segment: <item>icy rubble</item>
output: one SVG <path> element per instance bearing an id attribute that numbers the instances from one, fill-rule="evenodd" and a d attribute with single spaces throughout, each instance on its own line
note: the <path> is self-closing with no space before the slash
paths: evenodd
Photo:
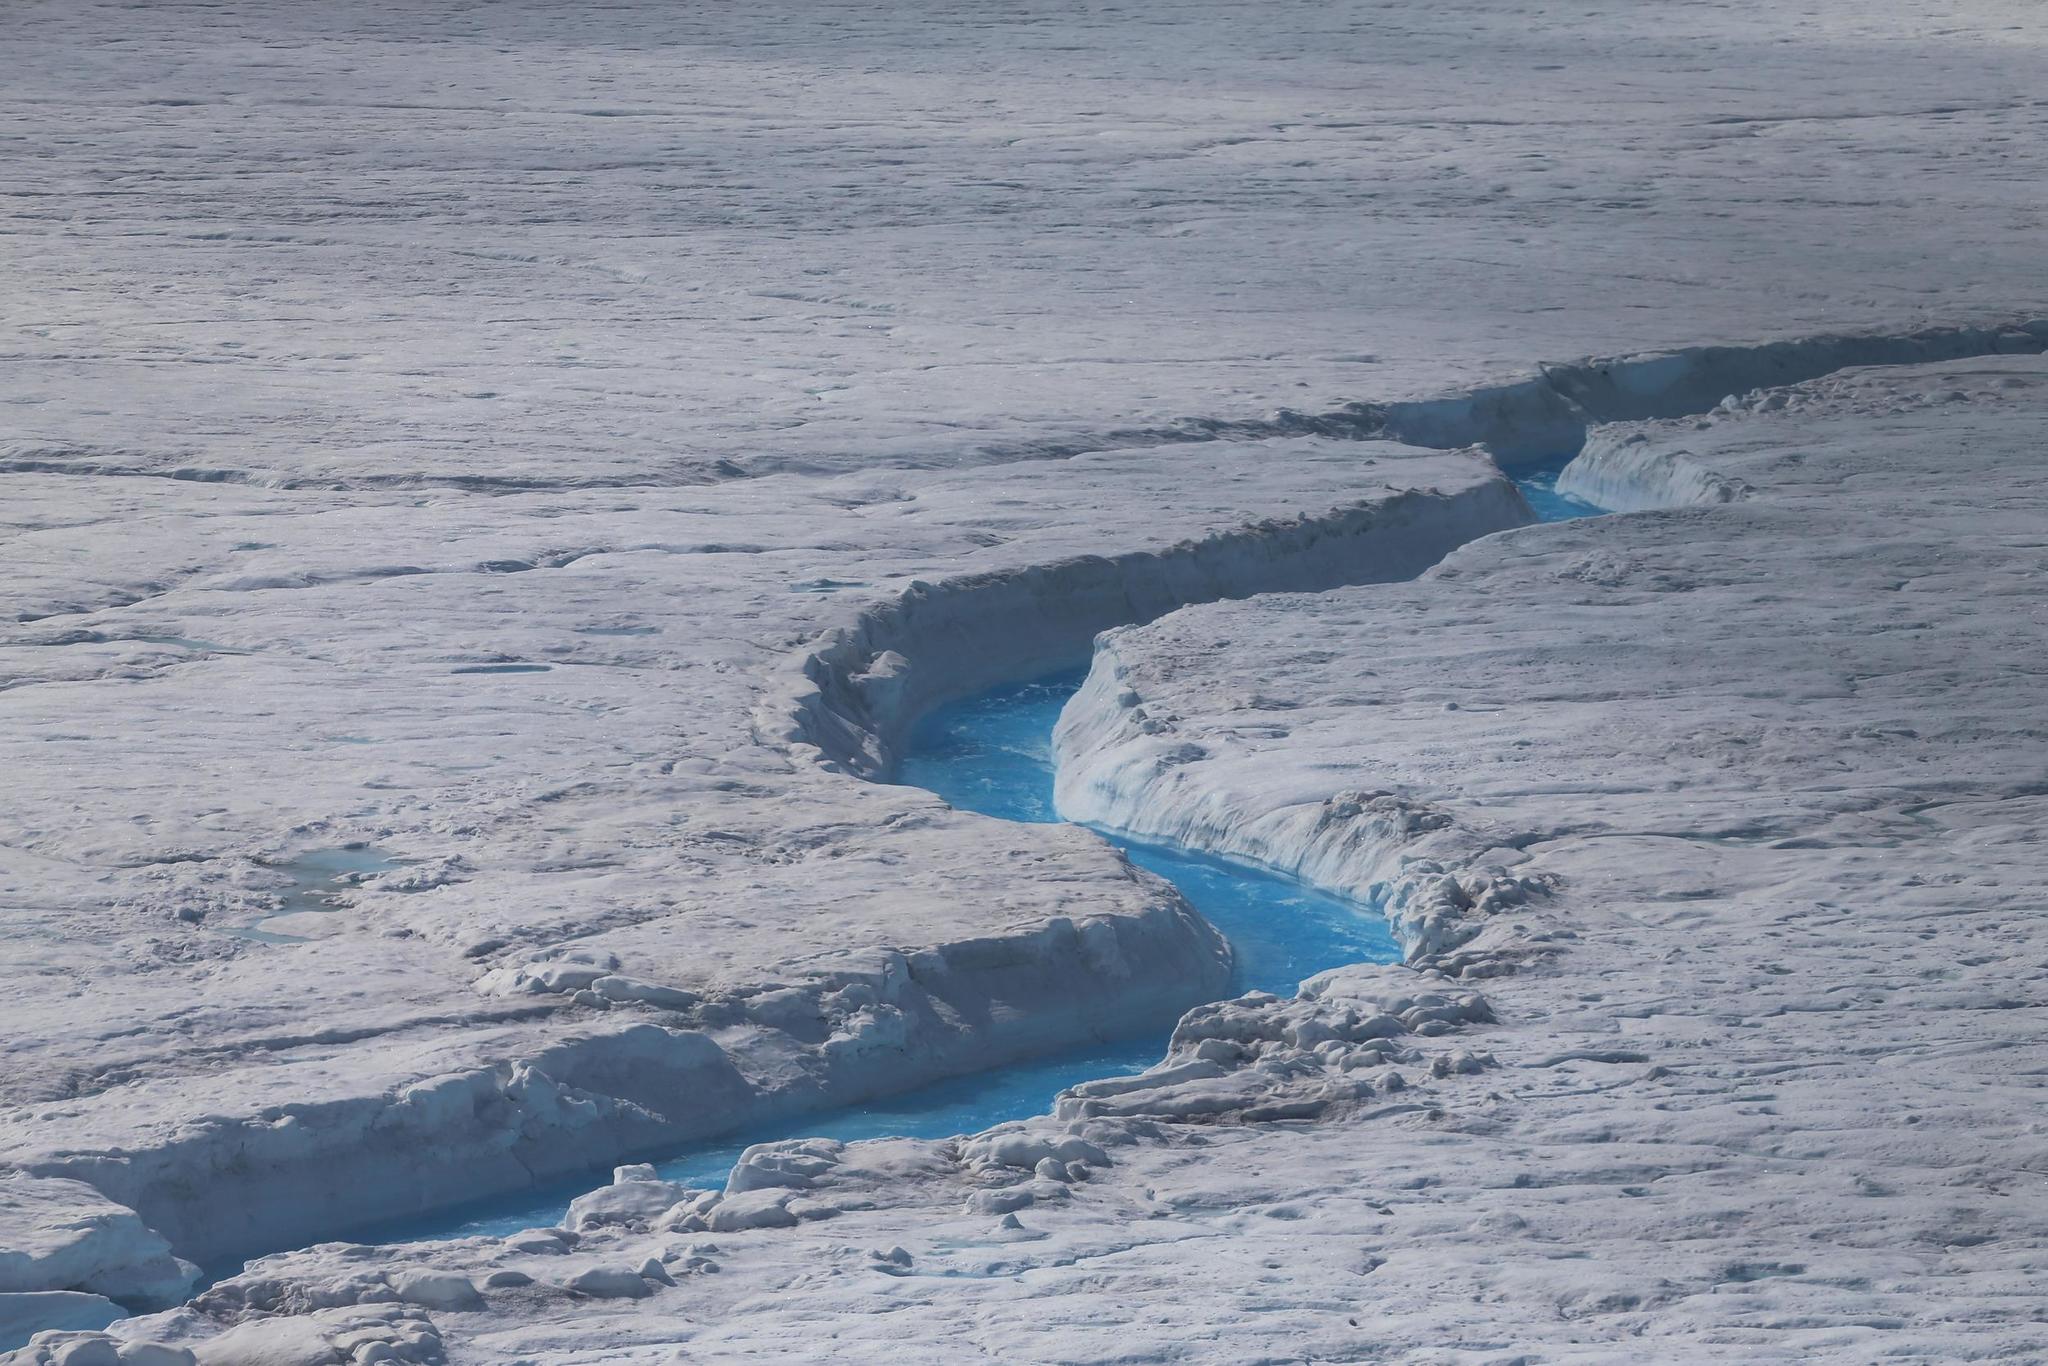
<path id="1" fill-rule="evenodd" d="M 1019 1218 L 1073 1207 L 1082 1186 L 1107 1179 L 1147 1145 L 1179 1146 L 1179 1126 L 1311 1119 L 1343 1109 L 1361 1122 L 1426 1109 L 1431 1095 L 1498 1066 L 1491 1054 L 1452 1037 L 1493 1017 L 1480 993 L 1399 970 L 1361 964 L 1320 975 L 1294 1001 L 1258 994 L 1193 1012 L 1176 1033 L 1168 1059 L 1145 1074 L 1064 1092 L 1051 1115 L 952 1140 L 785 1141 L 749 1147 L 719 1190 L 702 1191 L 659 1179 L 649 1165 L 616 1168 L 611 1183 L 575 1200 L 559 1228 L 392 1248 L 327 1244 L 263 1259 L 199 1296 L 189 1308 L 126 1322 L 98 1341 L 196 1352 L 199 1363 L 238 1362 L 260 1346 L 276 1364 L 325 1361 L 356 1352 L 355 1360 L 439 1361 L 437 1331 L 484 1316 L 612 1312 L 619 1304 L 701 1289 L 768 1249 L 748 1236 L 779 1237 L 814 1228 L 837 1245 L 836 1258 L 852 1252 L 832 1230 L 852 1225 L 888 1227 L 942 1202 L 998 1246 L 1029 1247 L 1048 1238 Z M 916 1275 L 917 1254 L 892 1244 L 860 1252 L 857 1265 L 885 1275 Z M 40 1366 L 52 1337 L 17 1358 Z"/>
<path id="2" fill-rule="evenodd" d="M 1484 996 L 1405 969 L 1356 965 L 1333 970 L 1307 981 L 1294 1001 L 1260 993 L 1193 1009 L 1175 1027 L 1166 1064 L 1136 1076 L 1081 1084 L 1062 1094 L 1053 1111 L 1060 1119 L 1139 1118 L 1184 1122 L 1324 1119 L 1336 1108 L 1407 1089 L 1403 1065 L 1439 1077 L 1474 1073 L 1494 1064 L 1490 1053 L 1462 1048 L 1433 1052 L 1417 1045 L 1475 1023 L 1492 1022 Z"/>

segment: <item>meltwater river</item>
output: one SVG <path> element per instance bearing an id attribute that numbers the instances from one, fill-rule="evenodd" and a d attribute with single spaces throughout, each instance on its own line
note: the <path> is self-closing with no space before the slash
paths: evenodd
<path id="1" fill-rule="evenodd" d="M 962 1077 L 840 1110 L 809 1113 L 693 1146 L 656 1165 L 662 1178 L 699 1187 L 720 1187 L 746 1147 L 754 1143 L 802 1136 L 854 1140 L 883 1137 L 944 1138 L 1047 1112 L 1058 1091 L 1085 1080 L 1140 1071 L 1162 1058 L 1167 1035 L 1157 1032 Z M 1100 831 L 1139 865 L 1169 880 L 1231 942 L 1236 963 L 1230 994 L 1261 990 L 1291 996 L 1304 978 L 1344 963 L 1397 961 L 1400 952 L 1376 910 L 1332 897 L 1250 865 L 1130 841 Z M 1026 823 L 1054 823 L 1051 737 L 1062 707 L 1083 681 L 1084 670 L 1004 687 L 939 708 L 921 721 L 899 766 L 897 781 L 929 789 L 957 808 Z M 363 1237 L 378 1242 L 507 1234 L 558 1222 L 572 1199 L 592 1188 L 594 1177 L 582 1175 L 473 1206 L 384 1225 Z M 1540 521 L 1558 521 L 1596 514 L 1602 510 L 1555 492 L 1560 461 L 1512 472 Z"/>
<path id="2" fill-rule="evenodd" d="M 692 1147 L 656 1165 L 662 1178 L 701 1187 L 720 1186 L 748 1144 L 782 1138 L 949 1137 L 1044 1113 L 1059 1090 L 1085 1080 L 1140 1071 L 1164 1055 L 1166 1036 L 1163 1031 L 994 1069 L 839 1110 L 804 1114 Z M 1359 961 L 1392 962 L 1400 956 L 1384 920 L 1375 912 L 1255 868 L 1109 837 L 1139 865 L 1172 881 L 1194 907 L 1231 941 L 1236 963 L 1230 995 L 1259 989 L 1291 996 L 1302 979 L 1326 968 Z M 1054 823 L 1051 736 L 1062 706 L 1080 686 L 1084 670 L 1004 688 L 940 708 L 922 721 L 899 768 L 899 781 L 929 789 L 959 808 L 1022 822 Z M 591 1188 L 594 1178 L 585 1175 L 492 1200 L 465 1213 L 445 1211 L 380 1227 L 370 1236 L 375 1242 L 506 1234 L 560 1220 L 570 1200 Z"/>

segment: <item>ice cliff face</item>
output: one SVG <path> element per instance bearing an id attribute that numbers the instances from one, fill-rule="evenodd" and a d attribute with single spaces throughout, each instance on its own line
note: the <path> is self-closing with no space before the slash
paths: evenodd
<path id="1" fill-rule="evenodd" d="M 1455 485 L 1398 492 L 1321 514 L 1255 523 L 1227 535 L 1114 557 L 1090 557 L 913 586 L 797 655 L 786 672 L 792 676 L 757 713 L 764 738 L 814 754 L 827 764 L 873 778 L 888 775 L 891 756 L 916 717 L 940 702 L 1083 663 L 1101 630 L 1154 619 L 1186 604 L 1279 591 L 1317 592 L 1345 584 L 1409 579 L 1467 540 L 1528 521 L 1528 509 L 1506 480 L 1467 475 Z M 1323 451 L 1367 461 L 1404 450 L 1385 442 Z M 1441 477 L 1429 466 L 1401 466 L 1416 479 Z M 1301 452 L 1301 443 L 1272 443 L 1267 453 Z"/>

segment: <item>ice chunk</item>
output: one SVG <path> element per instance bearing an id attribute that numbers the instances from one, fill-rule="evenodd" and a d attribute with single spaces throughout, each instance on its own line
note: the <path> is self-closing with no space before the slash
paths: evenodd
<path id="1" fill-rule="evenodd" d="M 196 1268 L 173 1257 L 168 1242 L 147 1226 L 133 1210 L 109 1200 L 84 1182 L 62 1178 L 34 1177 L 18 1173 L 0 1180 L 0 1293 L 77 1290 L 143 1307 L 163 1307 L 181 1300 L 196 1278 Z"/>

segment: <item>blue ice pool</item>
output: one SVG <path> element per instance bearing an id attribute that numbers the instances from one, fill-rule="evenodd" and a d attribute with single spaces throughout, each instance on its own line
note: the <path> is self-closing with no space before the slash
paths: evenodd
<path id="1" fill-rule="evenodd" d="M 1547 523 L 1601 515 L 1607 510 L 1581 499 L 1559 493 L 1556 488 L 1559 475 L 1573 456 L 1563 455 L 1544 459 L 1534 464 L 1520 465 L 1509 472 L 1540 521 Z"/>
<path id="2" fill-rule="evenodd" d="M 292 885 L 280 894 L 280 906 L 248 925 L 224 927 L 225 932 L 236 937 L 271 944 L 306 943 L 306 936 L 264 928 L 265 924 L 283 925 L 289 916 L 307 912 L 332 913 L 345 904 L 344 893 L 364 879 L 402 866 L 382 850 L 360 842 L 332 848 L 311 850 L 269 867 L 290 877 Z"/>

